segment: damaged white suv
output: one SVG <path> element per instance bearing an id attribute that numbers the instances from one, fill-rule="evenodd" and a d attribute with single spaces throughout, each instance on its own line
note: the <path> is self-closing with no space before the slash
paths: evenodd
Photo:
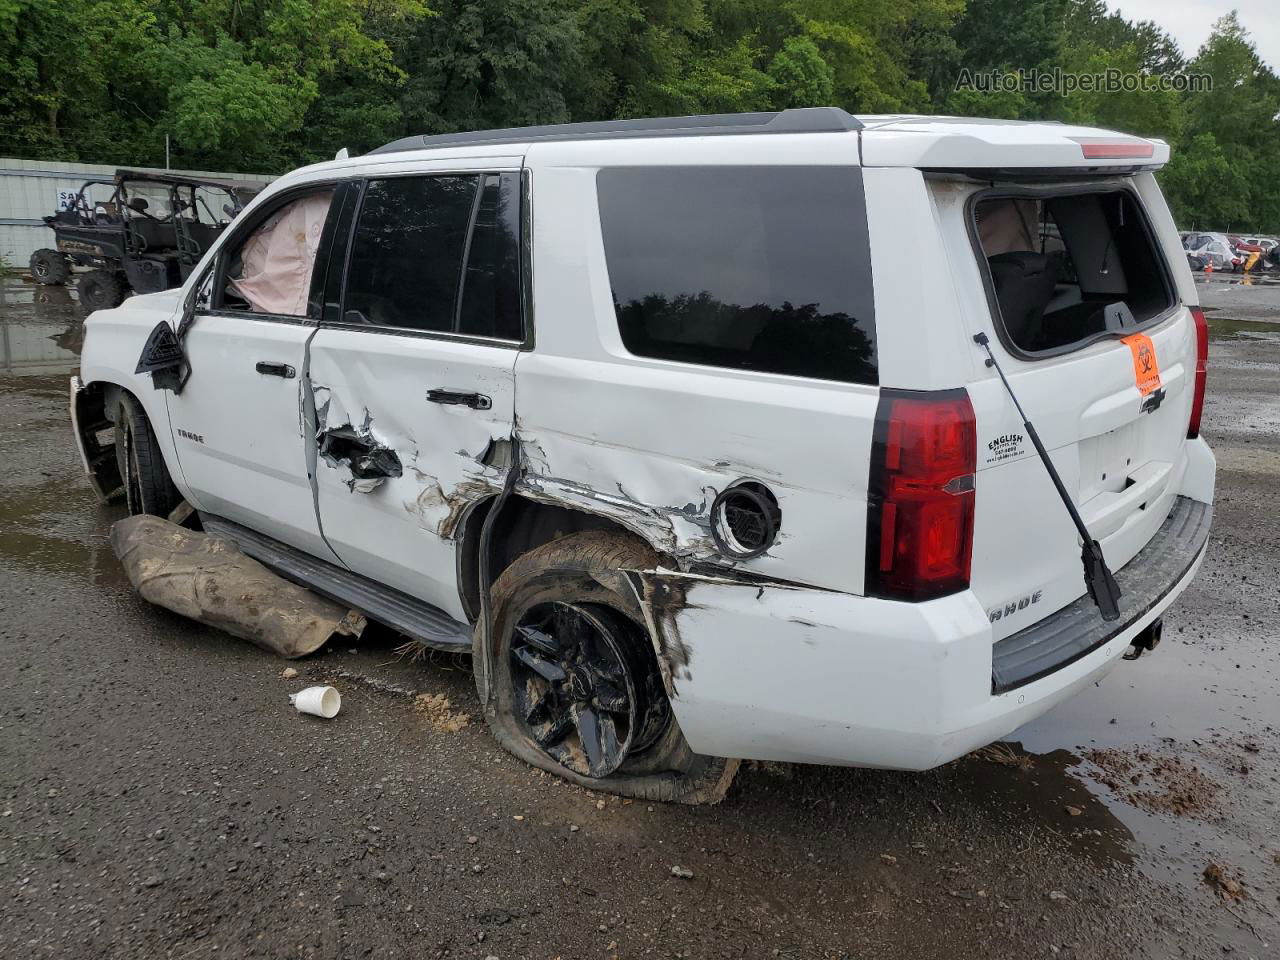
<path id="1" fill-rule="evenodd" d="M 654 799 L 716 801 L 742 758 L 925 769 L 1001 737 L 1159 640 L 1160 616 L 1194 576 L 1208 539 L 1216 462 L 1199 433 L 1208 335 L 1175 228 L 1152 173 L 1168 159 L 1167 145 L 1074 126 L 918 117 L 858 117 L 826 108 L 731 116 L 609 122 L 404 139 L 364 156 L 306 167 L 275 181 L 211 248 L 181 290 L 144 296 L 91 316 L 72 405 L 85 465 L 100 496 L 126 493 L 131 511 L 164 514 L 185 497 L 204 526 L 285 575 L 437 649 L 471 651 L 484 712 L 501 744 L 531 763 L 590 787 Z"/>

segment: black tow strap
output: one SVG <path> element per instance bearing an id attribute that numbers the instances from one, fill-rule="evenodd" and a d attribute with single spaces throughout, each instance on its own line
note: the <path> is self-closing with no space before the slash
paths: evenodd
<path id="1" fill-rule="evenodd" d="M 1081 557 L 1086 587 L 1091 598 L 1099 610 L 1104 621 L 1113 621 L 1119 618 L 1118 603 L 1121 591 L 1104 558 L 1100 544 L 1092 538 L 1052 462 L 1034 426 L 1027 417 L 1002 370 L 991 351 L 989 339 L 985 333 L 978 333 L 972 339 L 987 352 L 986 366 L 995 368 L 1006 391 L 1013 402 L 1036 451 L 1082 539 L 1083 544 Z"/>

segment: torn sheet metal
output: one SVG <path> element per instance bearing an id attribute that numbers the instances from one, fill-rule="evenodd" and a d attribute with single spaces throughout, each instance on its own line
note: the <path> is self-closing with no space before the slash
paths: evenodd
<path id="1" fill-rule="evenodd" d="M 637 469 L 638 451 L 617 449 L 601 444 L 590 447 L 591 460 L 582 461 L 583 451 L 572 449 L 581 443 L 546 434 L 532 436 L 526 431 L 518 433 L 526 463 L 516 491 L 530 499 L 608 517 L 645 539 L 651 546 L 685 566 L 704 561 L 724 561 L 711 536 L 711 505 L 720 490 L 740 478 L 740 474 L 724 470 L 720 464 L 651 463 L 647 469 Z M 598 485 L 566 477 L 568 463 L 577 463 L 579 475 L 595 474 L 608 478 Z M 548 456 L 548 443 L 558 456 Z M 558 470 L 552 461 L 562 464 Z"/>
<path id="2" fill-rule="evenodd" d="M 461 622 L 469 617 L 458 587 L 458 539 L 475 505 L 499 493 L 508 472 L 500 450 L 511 435 L 514 404 L 514 364 L 518 352 L 508 348 L 434 338 L 374 336 L 359 330 L 320 328 L 310 345 L 309 367 L 318 419 L 321 410 L 327 427 L 366 424 L 374 441 L 396 453 L 403 472 L 387 478 L 363 496 L 350 496 L 349 469 L 335 469 L 317 455 L 315 477 L 317 509 L 326 542 L 349 569 L 439 608 Z M 451 403 L 439 397 L 465 394 L 487 398 L 488 406 Z"/>
<path id="3" fill-rule="evenodd" d="M 745 572 L 769 579 L 783 578 L 826 589 L 861 592 L 863 551 L 849 548 L 859 540 L 866 523 L 865 460 L 858 468 L 841 463 L 848 458 L 842 447 L 791 426 L 792 433 L 802 435 L 791 447 L 811 447 L 802 451 L 782 449 L 766 457 L 757 437 L 738 432 L 731 439 L 742 440 L 746 454 L 696 456 L 667 452 L 669 447 L 689 447 L 698 437 L 688 437 L 693 413 L 678 421 L 642 418 L 646 434 L 634 433 L 610 442 L 599 439 L 605 429 L 590 430 L 590 422 L 571 433 L 536 426 L 521 413 L 516 430 L 525 464 L 515 492 L 526 498 L 602 516 L 638 535 L 685 573 L 714 568 L 729 572 Z M 721 552 L 712 534 L 715 498 L 728 488 L 743 481 L 760 485 L 774 496 L 781 521 L 775 537 L 762 553 L 737 559 Z M 705 436 L 705 450 L 724 450 L 725 436 Z M 782 471 L 789 461 L 796 466 L 783 476 Z"/>
<path id="4" fill-rule="evenodd" d="M 109 540 L 135 589 L 148 601 L 251 642 L 290 660 L 313 653 L 334 635 L 360 636 L 366 624 L 363 616 L 280 577 L 244 553 L 230 541 L 186 529 L 155 516 L 138 515 L 113 524 Z"/>
<path id="5" fill-rule="evenodd" d="M 402 476 L 403 468 L 398 455 L 392 447 L 378 438 L 372 428 L 372 417 L 366 408 L 359 423 L 355 423 L 338 398 L 325 388 L 318 387 L 314 390 L 316 397 L 316 436 L 319 457 L 332 468 L 350 471 L 350 477 L 343 480 L 351 492 L 369 493 L 388 479 Z"/>
<path id="6" fill-rule="evenodd" d="M 410 468 L 420 488 L 413 499 L 403 501 L 404 510 L 416 519 L 418 526 L 445 539 L 455 539 L 461 521 L 471 507 L 483 499 L 496 495 L 501 491 L 507 468 L 493 467 L 479 463 L 468 477 L 455 484 L 447 494 L 437 478 L 414 466 Z"/>
<path id="7" fill-rule="evenodd" d="M 616 582 L 609 578 L 625 576 L 639 605 L 657 657 L 668 696 L 678 697 L 680 682 L 691 680 L 697 645 L 680 627 L 681 618 L 687 620 L 687 611 L 707 610 L 698 598 L 718 595 L 716 591 L 728 589 L 733 595 L 752 597 L 751 602 L 763 609 L 774 609 L 778 604 L 793 605 L 796 597 L 844 597 L 843 593 L 744 574 L 714 575 L 684 572 L 659 566 L 653 569 L 600 574 L 595 578 L 612 589 L 618 589 Z M 787 624 L 814 626 L 810 621 L 793 616 L 786 619 Z"/>
<path id="8" fill-rule="evenodd" d="M 445 540 L 455 540 L 463 519 L 474 505 L 501 492 L 512 461 L 512 445 L 509 437 L 489 437 L 482 449 L 474 453 L 464 448 L 456 451 L 454 457 L 442 460 L 454 474 L 454 483 L 449 489 L 435 476 L 422 467 L 428 465 L 421 451 L 415 451 L 410 470 L 418 488 L 414 497 L 402 499 L 403 509 L 415 518 L 419 527 Z"/>

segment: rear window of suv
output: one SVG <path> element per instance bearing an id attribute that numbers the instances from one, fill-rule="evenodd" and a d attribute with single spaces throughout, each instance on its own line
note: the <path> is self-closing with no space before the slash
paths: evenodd
<path id="1" fill-rule="evenodd" d="M 600 217 L 613 300 L 622 339 L 629 352 L 644 357 L 861 384 L 877 383 L 876 344 L 865 206 L 861 173 L 857 167 L 645 167 L 604 169 L 597 176 Z"/>
<path id="2" fill-rule="evenodd" d="M 1046 191 L 1014 195 L 986 195 L 974 205 L 975 230 L 987 265 L 993 297 L 1007 343 L 1026 354 L 1059 354 L 1107 335 L 1124 334 L 1166 313 L 1175 303 L 1172 285 L 1151 229 L 1134 194 L 1124 188 L 1097 192 L 1075 190 L 1056 194 Z"/>

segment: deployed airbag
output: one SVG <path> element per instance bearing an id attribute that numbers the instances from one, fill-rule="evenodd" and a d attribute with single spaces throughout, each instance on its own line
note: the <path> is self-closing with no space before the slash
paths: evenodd
<path id="1" fill-rule="evenodd" d="M 231 288 L 247 301 L 255 312 L 291 316 L 305 316 L 316 254 L 333 193 L 327 191 L 310 195 L 288 204 L 269 218 L 254 231 L 241 250 L 241 274 L 231 280 Z"/>

